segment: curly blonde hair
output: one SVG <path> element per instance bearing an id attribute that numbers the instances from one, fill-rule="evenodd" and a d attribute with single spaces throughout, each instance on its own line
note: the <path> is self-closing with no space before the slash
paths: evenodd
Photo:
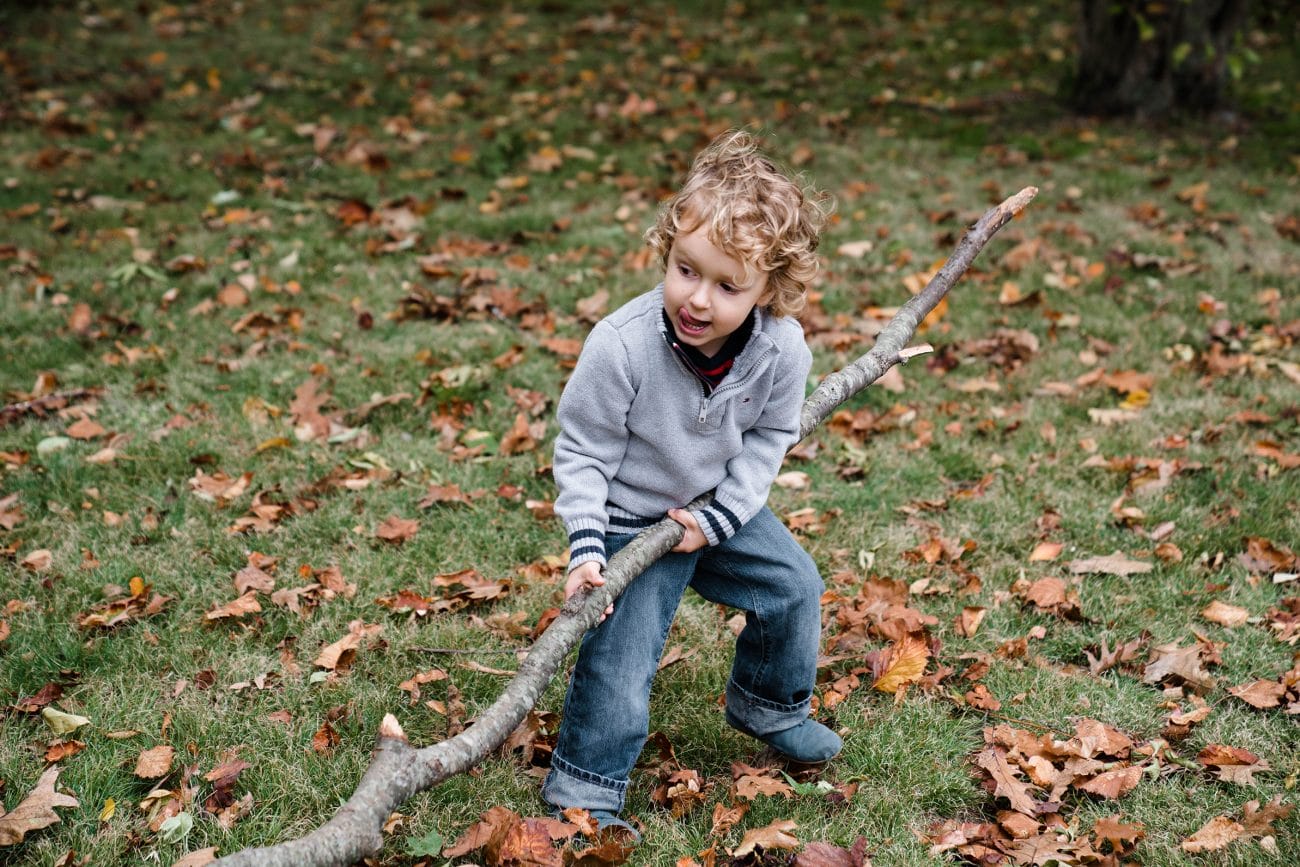
<path id="1" fill-rule="evenodd" d="M 655 224 L 645 233 L 645 240 L 665 265 L 677 234 L 689 234 L 705 224 L 709 240 L 730 256 L 744 263 L 746 281 L 757 271 L 766 273 L 771 300 L 765 305 L 775 316 L 797 316 L 806 305 L 806 293 L 820 266 L 816 253 L 822 229 L 833 206 L 826 195 L 800 185 L 799 179 L 786 172 L 761 153 L 757 139 L 748 132 L 734 129 L 715 138 L 696 158 L 680 190 L 660 206 Z"/>

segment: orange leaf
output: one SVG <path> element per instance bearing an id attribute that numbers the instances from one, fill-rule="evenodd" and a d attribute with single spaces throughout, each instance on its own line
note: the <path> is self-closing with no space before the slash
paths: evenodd
<path id="1" fill-rule="evenodd" d="M 1055 560 L 1059 555 L 1063 549 L 1063 544 L 1056 542 L 1042 542 L 1037 545 L 1029 557 L 1029 562 L 1045 562 Z"/>

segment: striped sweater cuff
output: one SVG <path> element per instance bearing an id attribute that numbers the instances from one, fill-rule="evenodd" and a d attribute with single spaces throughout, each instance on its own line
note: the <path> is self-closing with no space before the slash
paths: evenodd
<path id="1" fill-rule="evenodd" d="M 736 513 L 719 502 L 715 500 L 708 505 L 691 513 L 698 523 L 710 546 L 715 546 L 730 538 L 739 530 L 743 523 Z"/>
<path id="2" fill-rule="evenodd" d="M 587 519 L 578 519 L 567 526 L 569 536 L 570 558 L 568 567 L 570 571 L 580 564 L 591 561 L 596 561 L 603 565 L 606 564 L 605 533 L 602 525 L 598 521 Z"/>

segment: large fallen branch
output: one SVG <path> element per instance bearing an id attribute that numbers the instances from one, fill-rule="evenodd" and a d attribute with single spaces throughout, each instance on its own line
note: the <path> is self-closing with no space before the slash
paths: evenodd
<path id="1" fill-rule="evenodd" d="M 269 847 L 244 850 L 215 862 L 224 867 L 345 867 L 380 852 L 383 844 L 381 829 L 392 812 L 413 795 L 472 768 L 503 743 L 534 706 L 570 651 L 632 580 L 681 541 L 683 527 L 667 518 L 647 529 L 611 559 L 605 571 L 606 585 L 569 598 L 558 616 L 535 643 L 500 697 L 464 732 L 430 747 L 413 748 L 393 714 L 383 717 L 372 761 L 352 796 L 329 821 L 301 838 Z M 871 351 L 843 369 L 826 377 L 802 407 L 800 440 L 824 420 L 834 409 L 881 377 L 888 369 L 918 352 L 904 349 L 923 319 L 952 288 L 990 238 L 1032 200 L 1038 189 L 1029 186 L 984 214 L 959 243 L 955 251 L 922 292 L 908 300 L 880 333 Z M 708 502 L 706 494 L 692 506 Z"/>

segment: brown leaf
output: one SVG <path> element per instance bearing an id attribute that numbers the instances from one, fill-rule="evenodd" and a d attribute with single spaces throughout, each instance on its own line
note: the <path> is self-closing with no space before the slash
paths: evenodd
<path id="1" fill-rule="evenodd" d="M 1165 644 L 1152 649 L 1152 656 L 1144 671 L 1143 682 L 1150 684 L 1157 684 L 1171 677 L 1177 678 L 1197 689 L 1208 689 L 1214 686 L 1217 679 L 1204 670 L 1201 659 L 1202 645 L 1194 644 L 1187 647 L 1179 647 L 1175 644 Z"/>
<path id="2" fill-rule="evenodd" d="M 498 850 L 508 828 L 522 821 L 517 814 L 505 807 L 495 806 L 482 814 L 479 821 L 469 828 L 455 842 L 443 848 L 442 857 L 450 859 L 457 858 L 490 846 L 494 851 Z"/>
<path id="3" fill-rule="evenodd" d="M 170 771 L 174 756 L 174 749 L 168 745 L 161 745 L 141 752 L 138 758 L 134 773 L 138 777 L 145 779 L 156 779 L 166 776 Z"/>
<path id="4" fill-rule="evenodd" d="M 257 598 L 257 591 L 250 590 L 236 599 L 205 614 L 205 620 L 210 621 L 235 617 L 241 617 L 248 614 L 256 613 L 262 610 Z"/>
<path id="5" fill-rule="evenodd" d="M 61 821 L 54 809 L 61 807 L 74 808 L 80 805 L 76 798 L 57 792 L 55 786 L 61 768 L 55 765 L 46 769 L 31 792 L 9 813 L 0 815 L 0 846 L 8 846 L 20 843 L 28 832 L 42 829 Z"/>
<path id="6" fill-rule="evenodd" d="M 1242 823 L 1247 833 L 1256 836 L 1272 836 L 1275 832 L 1272 827 L 1272 823 L 1289 816 L 1293 810 L 1293 804 L 1282 804 L 1282 794 L 1276 794 L 1270 801 L 1261 808 L 1257 800 L 1252 800 L 1243 805 L 1243 816 Z"/>
<path id="7" fill-rule="evenodd" d="M 760 847 L 766 851 L 777 849 L 794 850 L 800 843 L 791 833 L 797 826 L 794 821 L 778 819 L 761 828 L 748 830 L 744 835 L 737 849 L 727 851 L 736 859 L 753 853 L 756 847 Z"/>
<path id="8" fill-rule="evenodd" d="M 104 436 L 107 432 L 101 425 L 87 417 L 83 416 L 66 429 L 65 434 L 73 439 L 87 441 Z"/>
<path id="9" fill-rule="evenodd" d="M 1230 687 L 1228 692 L 1254 707 L 1262 709 L 1273 708 L 1280 705 L 1286 693 L 1286 688 L 1278 681 L 1257 680 L 1249 684 Z"/>
<path id="10" fill-rule="evenodd" d="M 987 747 L 976 756 L 976 764 L 988 772 L 995 785 L 995 796 L 1007 798 L 1013 809 L 1032 817 L 1037 815 L 1037 804 L 1031 795 L 1027 784 L 1018 778 L 1016 771 L 1008 762 L 1006 751 L 999 747 Z"/>
<path id="11" fill-rule="evenodd" d="M 352 658 L 364 639 L 377 635 L 383 630 L 382 624 L 366 625 L 360 619 L 349 622 L 349 632 L 344 637 L 322 649 L 314 663 L 316 667 L 331 670 L 350 667 Z"/>
<path id="12" fill-rule="evenodd" d="M 413 537 L 419 531 L 420 521 L 413 519 L 404 519 L 394 515 L 389 515 L 375 531 L 376 538 L 395 544 L 401 544 Z"/>
<path id="13" fill-rule="evenodd" d="M 502 437 L 498 452 L 503 456 L 507 456 L 535 450 L 538 446 L 539 442 L 545 435 L 545 421 L 538 421 L 530 424 L 525 414 L 521 412 L 516 415 L 512 428 Z"/>
<path id="14" fill-rule="evenodd" d="M 341 743 L 341 739 L 329 721 L 325 720 L 312 737 L 312 751 L 318 754 L 328 755 Z"/>
<path id="15" fill-rule="evenodd" d="M 1210 621 L 1228 628 L 1240 626 L 1246 623 L 1250 615 L 1249 611 L 1242 607 L 1228 604 L 1216 599 L 1211 602 L 1207 607 L 1202 610 L 1201 616 Z"/>
<path id="16" fill-rule="evenodd" d="M 45 761 L 49 763 L 56 763 L 72 757 L 85 749 L 87 745 L 83 741 L 71 740 L 57 740 L 49 743 L 45 756 Z"/>
<path id="17" fill-rule="evenodd" d="M 751 801 L 761 795 L 773 796 L 780 795 L 787 798 L 793 796 L 793 789 L 781 779 L 759 774 L 744 774 L 734 781 L 732 791 L 733 797 L 747 801 Z"/>
<path id="18" fill-rule="evenodd" d="M 1150 563 L 1132 560 L 1126 557 L 1122 552 L 1116 551 L 1111 555 L 1072 561 L 1067 564 L 1068 569 L 1074 574 L 1089 573 L 1095 573 L 1122 576 L 1145 573 L 1151 571 L 1153 567 Z"/>
<path id="19" fill-rule="evenodd" d="M 1270 770 L 1268 763 L 1249 751 L 1241 748 L 1216 743 L 1212 743 L 1203 748 L 1197 756 L 1197 761 L 1210 768 L 1215 768 L 1217 777 L 1222 781 L 1243 785 L 1255 785 L 1254 773 Z"/>
<path id="20" fill-rule="evenodd" d="M 242 495 L 247 489 L 253 476 L 252 472 L 247 472 L 236 478 L 232 478 L 224 473 L 219 471 L 209 477 L 199 468 L 194 477 L 189 480 L 189 488 L 199 499 L 214 503 L 220 508 Z"/>
<path id="21" fill-rule="evenodd" d="M 1001 703 L 988 689 L 983 683 L 977 683 L 973 688 L 965 693 L 964 697 L 967 704 L 978 709 L 995 712 L 1001 708 Z"/>
<path id="22" fill-rule="evenodd" d="M 1015 582 L 1011 589 L 1018 597 L 1032 604 L 1041 611 L 1063 618 L 1075 620 L 1081 619 L 1080 601 L 1077 593 L 1069 589 L 1063 580 L 1055 577 L 1045 577 L 1032 582 L 1022 578 Z"/>
<path id="23" fill-rule="evenodd" d="M 1142 766 L 1132 765 L 1127 767 L 1119 768 L 1104 772 L 1082 783 L 1076 783 L 1075 788 L 1109 799 L 1118 799 L 1133 790 L 1140 782 L 1143 772 Z"/>
<path id="24" fill-rule="evenodd" d="M 873 688 L 880 691 L 893 694 L 906 685 L 919 681 L 923 675 L 930 653 L 928 644 L 919 634 L 908 634 L 889 646 L 873 660 L 869 657 L 874 677 Z"/>
<path id="25" fill-rule="evenodd" d="M 1141 823 L 1127 824 L 1120 821 L 1121 817 L 1118 815 L 1105 817 L 1096 821 L 1093 829 L 1097 842 L 1096 847 L 1100 848 L 1103 842 L 1109 842 L 1113 851 L 1118 852 L 1123 851 L 1138 840 L 1145 837 L 1145 829 Z"/>
<path id="26" fill-rule="evenodd" d="M 959 635 L 969 638 L 974 637 L 988 610 L 984 607 L 964 607 L 956 620 L 956 629 Z"/>
<path id="27" fill-rule="evenodd" d="M 793 867 L 871 867 L 870 859 L 866 857 L 867 841 L 864 836 L 858 836 L 850 850 L 829 843 L 815 842 L 808 844 L 795 858 Z"/>
<path id="28" fill-rule="evenodd" d="M 710 837 L 719 838 L 725 836 L 747 813 L 750 805 L 746 803 L 738 804 L 730 807 L 722 803 L 717 803 L 714 808 L 710 833 Z"/>
<path id="29" fill-rule="evenodd" d="M 1226 816 L 1216 816 L 1190 837 L 1182 842 L 1180 847 L 1185 851 L 1194 854 L 1223 848 L 1240 837 L 1245 833 L 1245 827 Z"/>
<path id="30" fill-rule="evenodd" d="M 204 867 L 216 860 L 217 847 L 206 847 L 206 848 L 189 853 L 173 864 L 172 867 Z"/>
<path id="31" fill-rule="evenodd" d="M 674 818 L 680 818 L 699 806 L 704 801 L 707 785 L 697 770 L 690 769 L 681 769 L 667 774 L 653 792 L 650 798 L 654 803 L 669 810 Z"/>
<path id="32" fill-rule="evenodd" d="M 1139 650 L 1146 639 L 1140 637 L 1128 642 L 1118 644 L 1113 650 L 1108 648 L 1106 638 L 1102 639 L 1098 657 L 1094 656 L 1091 651 L 1085 650 L 1085 655 L 1089 661 L 1090 672 L 1095 675 L 1100 674 L 1118 665 L 1137 659 Z"/>
<path id="33" fill-rule="evenodd" d="M 555 820 L 527 818 L 507 828 L 499 849 L 493 858 L 494 863 L 524 867 L 563 867 L 563 854 L 554 847 L 549 824 Z"/>

